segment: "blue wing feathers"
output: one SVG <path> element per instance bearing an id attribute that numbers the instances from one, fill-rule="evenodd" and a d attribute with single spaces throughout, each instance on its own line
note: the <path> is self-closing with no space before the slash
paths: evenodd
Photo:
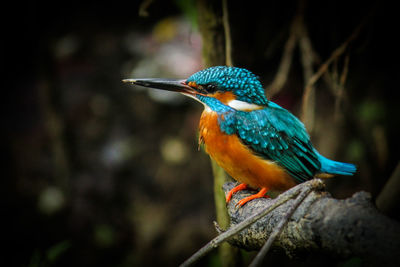
<path id="1" fill-rule="evenodd" d="M 249 146 L 255 153 L 264 158 L 274 161 L 283 167 L 299 182 L 303 182 L 313 178 L 316 173 L 327 173 L 345 175 L 351 175 L 356 171 L 356 167 L 352 164 L 338 162 L 330 160 L 320 155 L 313 147 L 309 137 L 302 122 L 289 112 L 273 102 L 269 102 L 266 108 L 249 112 L 239 111 L 232 109 L 227 110 L 219 120 L 221 130 L 228 134 L 236 133 L 245 145 Z"/>

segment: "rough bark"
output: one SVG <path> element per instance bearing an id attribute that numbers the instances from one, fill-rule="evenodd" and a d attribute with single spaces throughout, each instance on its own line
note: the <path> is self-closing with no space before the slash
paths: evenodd
<path id="1" fill-rule="evenodd" d="M 282 232 L 272 246 L 282 248 L 290 257 L 297 257 L 305 252 L 312 252 L 325 253 L 343 259 L 353 257 L 361 258 L 364 266 L 374 266 L 378 265 L 389 266 L 400 266 L 400 258 L 398 254 L 400 247 L 400 224 L 380 213 L 371 201 L 370 194 L 365 192 L 357 192 L 350 198 L 342 200 L 334 199 L 325 191 L 314 192 L 308 195 L 295 212 Z M 272 231 L 284 216 L 294 200 L 290 200 L 276 209 L 228 241 L 233 245 L 249 250 L 259 250 L 266 241 Z M 254 200 L 239 208 L 235 208 L 236 202 L 254 192 L 244 190 L 235 194 L 228 206 L 228 211 L 231 218 L 231 226 L 237 224 L 275 202 L 275 200 L 266 198 Z M 227 182 L 224 187 L 225 194 L 236 184 Z"/>

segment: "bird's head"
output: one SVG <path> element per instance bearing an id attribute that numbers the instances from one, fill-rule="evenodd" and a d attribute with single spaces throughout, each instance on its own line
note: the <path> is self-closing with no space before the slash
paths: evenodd
<path id="1" fill-rule="evenodd" d="M 205 69 L 195 73 L 185 80 L 147 79 L 127 79 L 122 81 L 148 87 L 178 92 L 196 99 L 206 104 L 208 99 L 212 98 L 217 99 L 224 104 L 240 110 L 249 110 L 261 108 L 266 105 L 268 101 L 265 95 L 264 90 L 257 76 L 251 72 L 243 68 L 220 66 L 216 66 Z"/>

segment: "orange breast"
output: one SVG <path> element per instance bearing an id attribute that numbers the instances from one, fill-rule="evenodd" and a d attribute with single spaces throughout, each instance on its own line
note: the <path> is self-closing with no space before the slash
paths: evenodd
<path id="1" fill-rule="evenodd" d="M 240 139 L 235 135 L 228 135 L 220 131 L 218 123 L 218 116 L 214 111 L 205 110 L 202 114 L 199 128 L 201 141 L 204 142 L 206 151 L 228 174 L 241 183 L 245 183 L 254 188 L 260 188 L 265 187 L 271 190 L 282 191 L 294 186 L 296 184 L 292 177 L 281 167 L 272 161 L 266 160 L 258 156 L 254 155 L 248 147 L 242 143 Z"/>

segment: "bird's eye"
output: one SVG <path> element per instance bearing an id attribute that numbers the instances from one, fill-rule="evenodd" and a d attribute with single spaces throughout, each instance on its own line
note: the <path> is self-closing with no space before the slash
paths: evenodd
<path id="1" fill-rule="evenodd" d="M 188 85 L 194 87 L 198 91 L 201 93 L 206 94 L 212 94 L 216 92 L 217 90 L 217 86 L 213 84 L 195 84 L 191 82 L 190 81 Z"/>
<path id="2" fill-rule="evenodd" d="M 209 93 L 215 93 L 213 92 L 217 91 L 217 89 L 216 85 L 212 84 L 207 84 L 205 87 L 206 91 Z"/>

